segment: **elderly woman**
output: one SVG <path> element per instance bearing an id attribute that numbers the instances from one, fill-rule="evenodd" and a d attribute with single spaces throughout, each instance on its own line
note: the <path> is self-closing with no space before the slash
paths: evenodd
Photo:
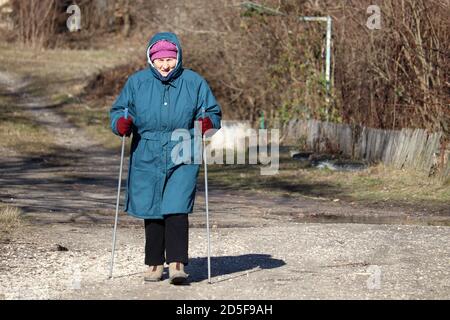
<path id="1" fill-rule="evenodd" d="M 196 189 L 196 184 L 200 165 L 193 163 L 179 163 L 171 158 L 172 150 L 179 142 L 171 139 L 172 132 L 177 129 L 187 129 L 193 135 L 195 121 L 200 121 L 202 134 L 210 128 L 220 129 L 221 110 L 206 81 L 196 72 L 182 67 L 182 49 L 176 34 L 166 32 L 158 33 L 151 38 L 146 51 L 149 67 L 131 75 L 110 110 L 111 127 L 113 132 L 120 136 L 133 134 L 131 147 L 125 211 L 132 216 L 144 219 L 145 233 L 145 264 L 149 266 L 144 278 L 147 281 L 158 281 L 162 279 L 165 262 L 169 267 L 170 284 L 182 284 L 188 276 L 184 271 L 184 266 L 188 264 L 188 214 L 193 212 Z M 125 107 L 129 109 L 129 117 L 124 116 Z"/>

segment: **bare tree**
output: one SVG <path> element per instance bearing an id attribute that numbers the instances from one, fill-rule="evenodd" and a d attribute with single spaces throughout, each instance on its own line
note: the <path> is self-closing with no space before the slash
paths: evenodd
<path id="1" fill-rule="evenodd" d="M 50 38 L 54 33 L 57 0 L 12 0 L 12 7 L 15 14 L 14 16 L 14 22 L 17 27 L 17 34 L 19 42 L 36 47 L 46 46 L 50 40 Z"/>

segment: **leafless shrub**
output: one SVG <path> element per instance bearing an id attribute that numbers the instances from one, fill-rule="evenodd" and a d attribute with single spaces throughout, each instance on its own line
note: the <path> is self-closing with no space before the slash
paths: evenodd
<path id="1" fill-rule="evenodd" d="M 55 30 L 56 10 L 57 0 L 13 0 L 12 3 L 14 23 L 16 27 L 16 31 L 19 42 L 34 47 L 40 47 L 47 46 Z"/>
<path id="2" fill-rule="evenodd" d="M 21 216 L 22 212 L 19 208 L 11 206 L 6 206 L 4 207 L 0 207 L 0 228 L 7 231 L 19 226 L 22 222 L 22 220 Z"/>
<path id="3" fill-rule="evenodd" d="M 91 40 L 97 35 L 122 31 L 125 36 L 130 32 L 131 22 L 131 18 L 129 12 L 129 0 L 80 0 L 75 2 L 70 0 L 11 0 L 11 5 L 13 13 L 13 20 L 15 27 L 16 38 L 19 42 L 31 47 L 53 47 L 57 46 L 82 47 L 87 44 L 92 45 Z M 68 7 L 73 4 L 79 5 L 81 17 L 81 29 L 77 32 L 70 32 L 67 27 L 67 19 L 71 16 L 66 11 Z"/>
<path id="4" fill-rule="evenodd" d="M 346 121 L 362 123 L 368 126 L 386 128 L 420 127 L 432 130 L 442 130 L 449 133 L 449 83 L 445 74 L 448 69 L 449 35 L 448 13 L 450 9 L 448 1 L 428 0 L 384 0 L 380 6 L 382 11 L 382 28 L 378 30 L 370 30 L 364 26 L 365 9 L 370 2 L 355 1 L 344 7 L 337 19 L 338 31 L 336 35 L 336 81 L 342 113 Z"/>
<path id="5" fill-rule="evenodd" d="M 238 0 L 220 1 L 198 0 L 183 1 L 173 0 L 99 0 L 93 1 L 81 0 L 77 3 L 83 11 L 81 36 L 68 36 L 65 27 L 66 9 L 70 1 L 54 0 L 36 0 L 12 0 L 15 4 L 17 29 L 21 42 L 41 44 L 50 42 L 49 37 L 52 33 L 63 34 L 61 45 L 71 39 L 77 40 L 74 45 L 80 47 L 86 38 L 90 46 L 98 43 L 111 44 L 101 32 L 114 32 L 121 35 L 130 35 L 130 44 L 142 48 L 143 55 L 148 39 L 157 31 L 173 31 L 179 35 L 185 52 L 185 65 L 199 72 L 208 80 L 224 110 L 224 118 L 257 121 L 262 111 L 271 125 L 290 118 L 323 119 L 326 114 L 329 120 L 358 124 L 371 127 L 395 129 L 406 127 L 426 128 L 433 131 L 442 130 L 450 135 L 450 114 L 448 102 L 450 97 L 448 73 L 450 45 L 449 20 L 450 4 L 448 0 L 384 0 L 378 2 L 382 13 L 382 29 L 370 31 L 366 26 L 368 15 L 365 10 L 374 1 L 362 0 L 274 0 L 256 1 L 284 15 L 268 15 L 246 12 Z M 332 91 L 329 103 L 325 100 L 324 61 L 324 27 L 317 24 L 299 22 L 298 16 L 318 16 L 332 15 L 333 20 L 333 54 Z M 145 66 L 145 57 L 130 57 L 131 70 L 141 64 L 136 62 L 139 58 Z M 54 17 L 49 8 L 56 8 L 58 22 L 51 22 Z"/>

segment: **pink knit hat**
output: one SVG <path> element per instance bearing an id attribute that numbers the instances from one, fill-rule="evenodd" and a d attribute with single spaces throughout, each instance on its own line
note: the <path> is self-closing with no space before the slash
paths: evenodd
<path id="1" fill-rule="evenodd" d="M 178 51 L 176 45 L 166 40 L 160 40 L 153 45 L 150 50 L 150 58 L 152 62 L 156 59 L 161 58 L 172 58 L 176 59 L 177 57 L 177 53 Z"/>

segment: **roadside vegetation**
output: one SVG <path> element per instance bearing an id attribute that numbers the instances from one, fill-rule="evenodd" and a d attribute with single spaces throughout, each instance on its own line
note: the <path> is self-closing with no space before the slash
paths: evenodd
<path id="1" fill-rule="evenodd" d="M 22 210 L 19 208 L 0 204 L 0 238 L 3 234 L 7 234 L 13 232 L 14 230 L 22 225 L 24 221 L 22 215 Z"/>
<path id="2" fill-rule="evenodd" d="M 0 72 L 11 77 L 17 87 L 12 91 L 2 88 L 0 94 L 1 121 L 0 132 L 3 138 L 0 142 L 0 147 L 24 155 L 36 155 L 48 153 L 53 149 L 54 142 L 52 137 L 20 104 L 34 98 L 42 99 L 48 107 L 57 112 L 64 114 L 76 125 L 86 130 L 96 138 L 100 140 L 104 138 L 105 145 L 115 146 L 116 139 L 110 140 L 111 136 L 106 136 L 107 105 L 105 100 L 97 100 L 89 105 L 81 97 L 88 82 L 103 70 L 112 68 L 124 61 L 125 54 L 119 51 L 113 52 L 106 50 L 70 50 L 56 49 L 46 50 L 29 48 L 25 50 L 20 46 L 0 46 Z"/>
<path id="3" fill-rule="evenodd" d="M 196 0 L 181 3 L 175 0 L 139 1 L 135 7 L 128 1 L 117 1 L 112 6 L 108 1 L 81 1 L 84 25 L 81 31 L 73 33 L 66 31 L 66 5 L 61 1 L 47 0 L 41 2 L 13 0 L 9 18 L 13 26 L 0 46 L 0 71 L 12 74 L 25 85 L 15 92 L 0 91 L 1 151 L 35 156 L 53 151 L 53 137 L 19 106 L 24 97 L 45 97 L 54 112 L 58 112 L 106 148 L 119 150 L 120 140 L 110 132 L 108 110 L 129 75 L 136 70 L 145 67 L 145 46 L 150 36 L 159 29 L 170 29 L 178 34 L 183 44 L 186 66 L 199 72 L 208 80 L 224 111 L 224 119 L 247 120 L 256 125 L 264 114 L 266 127 L 292 118 L 325 120 L 364 125 L 377 128 L 396 129 L 407 127 L 442 131 L 447 138 L 442 140 L 445 148 L 449 134 L 448 83 L 444 80 L 449 61 L 445 57 L 449 45 L 447 27 L 448 2 L 435 0 L 384 1 L 382 5 L 383 28 L 370 33 L 366 27 L 368 1 L 344 1 L 264 1 L 264 5 L 282 14 L 268 15 L 262 10 L 245 8 L 218 1 Z M 439 181 L 421 173 L 394 169 L 379 164 L 360 172 L 339 172 L 308 167 L 293 159 L 286 152 L 281 154 L 279 175 L 261 176 L 258 166 L 232 165 L 211 165 L 209 177 L 213 185 L 227 188 L 313 197 L 321 199 L 389 205 L 425 205 L 447 208 L 450 201 L 450 180 Z M 333 16 L 333 80 L 329 104 L 325 104 L 325 85 L 323 77 L 323 29 L 320 25 L 302 24 L 297 20 L 300 15 Z M 174 19 L 166 19 L 165 5 L 176 7 L 183 14 Z M 37 10 L 43 10 L 43 20 L 35 19 Z"/>
<path id="4" fill-rule="evenodd" d="M 397 169 L 380 164 L 369 166 L 366 170 L 356 171 L 334 171 L 327 168 L 318 168 L 291 158 L 288 149 L 284 148 L 280 153 L 280 160 L 279 173 L 275 175 L 260 175 L 260 165 L 222 165 L 214 164 L 208 166 L 208 178 L 210 182 L 210 188 L 222 188 L 237 192 L 241 190 L 275 194 L 292 197 L 304 197 L 327 201 L 354 203 L 385 207 L 395 206 L 430 210 L 444 214 L 450 210 L 450 180 L 442 181 L 438 179 L 429 178 L 426 174 L 411 170 Z M 199 180 L 203 182 L 204 177 L 202 174 Z"/>

